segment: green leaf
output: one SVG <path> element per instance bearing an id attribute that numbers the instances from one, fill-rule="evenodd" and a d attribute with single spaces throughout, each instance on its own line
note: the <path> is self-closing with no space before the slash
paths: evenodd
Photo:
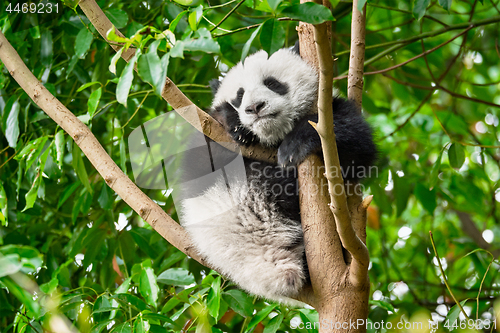
<path id="1" fill-rule="evenodd" d="M 119 59 L 120 59 L 122 54 L 124 50 L 124 48 L 121 48 L 112 58 L 110 62 L 109 69 L 110 72 L 116 75 L 116 64 Z"/>
<path id="2" fill-rule="evenodd" d="M 23 212 L 27 210 L 28 209 L 32 208 L 36 200 L 38 192 L 39 189 L 42 181 L 42 178 L 40 174 L 38 174 L 35 179 L 30 189 L 26 194 L 25 197 L 26 203 L 25 208 L 21 211 Z"/>
<path id="3" fill-rule="evenodd" d="M 64 138 L 64 131 L 61 130 L 56 133 L 55 138 L 56 157 L 59 168 L 62 169 L 64 156 L 65 139 Z"/>
<path id="4" fill-rule="evenodd" d="M 161 96 L 162 90 L 165 82 L 167 71 L 166 73 L 166 68 L 168 65 L 168 56 L 164 57 L 166 64 L 164 68 L 164 65 L 157 54 L 157 49 L 162 40 L 156 40 L 150 45 L 147 53 L 140 57 L 137 64 L 138 72 L 142 79 L 152 85 L 154 88 L 155 93 L 159 96 Z"/>
<path id="5" fill-rule="evenodd" d="M 112 26 L 111 29 L 109 29 L 106 35 L 107 38 L 111 41 L 121 43 L 125 43 L 125 47 L 121 49 L 127 50 L 130 45 L 131 45 L 132 41 L 131 39 L 127 38 L 117 34 L 115 26 Z"/>
<path id="6" fill-rule="evenodd" d="M 246 333 L 249 333 L 253 327 L 257 326 L 257 324 L 263 320 L 268 317 L 268 315 L 279 305 L 275 304 L 271 304 L 265 308 L 260 311 L 254 316 L 252 318 L 248 324 L 247 328 Z"/>
<path id="7" fill-rule="evenodd" d="M 81 182 L 77 181 L 66 187 L 62 194 L 62 195 L 59 200 L 57 205 L 57 209 L 59 209 L 64 202 L 69 198 L 78 187 L 81 184 L 79 183 Z"/>
<path id="8" fill-rule="evenodd" d="M 102 93 L 102 89 L 100 86 L 99 88 L 92 92 L 87 103 L 88 105 L 88 112 L 90 117 L 92 118 L 97 109 Z"/>
<path id="9" fill-rule="evenodd" d="M 16 273 L 20 271 L 23 265 L 22 264 L 20 258 L 18 254 L 8 254 L 10 255 L 0 256 L 0 278 L 8 275 Z"/>
<path id="10" fill-rule="evenodd" d="M 451 8 L 452 0 L 439 0 L 439 4 L 445 9 L 449 12 L 450 8 Z"/>
<path id="11" fill-rule="evenodd" d="M 242 49 L 242 54 L 240 60 L 243 61 L 247 56 L 250 49 L 251 45 L 256 37 L 260 31 L 262 27 L 262 25 L 260 25 L 251 35 L 249 39 L 247 40 Z"/>
<path id="12" fill-rule="evenodd" d="M 188 6 L 192 4 L 193 0 L 175 0 L 173 1 L 183 6 Z"/>
<path id="13" fill-rule="evenodd" d="M 431 170 L 430 176 L 430 180 L 429 189 L 432 190 L 436 184 L 438 179 L 439 172 L 441 165 L 442 156 L 444 151 L 448 144 L 446 144 L 441 150 L 436 161 L 433 166 Z"/>
<path id="14" fill-rule="evenodd" d="M 396 312 L 392 304 L 386 301 L 380 300 L 370 300 L 369 303 L 370 305 L 374 305 L 379 306 L 384 309 L 388 311 Z"/>
<path id="15" fill-rule="evenodd" d="M 20 131 L 19 128 L 19 117 L 20 105 L 17 99 L 12 103 L 12 107 L 8 110 L 8 114 L 5 131 L 5 136 L 10 147 L 14 148 L 16 147 Z"/>
<path id="16" fill-rule="evenodd" d="M 102 230 L 103 229 L 99 229 L 93 232 L 88 235 L 88 239 L 84 239 L 90 246 L 87 247 L 83 261 L 82 266 L 86 268 L 91 265 L 96 257 L 100 251 L 106 237 L 106 231 Z"/>
<path id="17" fill-rule="evenodd" d="M 184 50 L 191 51 L 200 51 L 208 53 L 220 53 L 220 47 L 218 43 L 212 39 L 210 32 L 205 28 L 200 28 L 197 32 L 198 38 L 192 39 L 187 40 L 182 43 L 184 46 Z M 176 45 L 177 46 L 180 42 L 177 42 Z"/>
<path id="18" fill-rule="evenodd" d="M 82 183 L 89 193 L 92 193 L 92 187 L 88 178 L 88 176 L 84 163 L 82 156 L 81 150 L 80 149 L 76 143 L 73 143 L 72 155 L 73 159 L 72 164 L 78 177 L 79 178 L 81 183 Z"/>
<path id="19" fill-rule="evenodd" d="M 53 56 L 53 47 L 52 34 L 50 30 L 46 29 L 45 31 L 45 28 L 41 36 L 41 47 L 40 45 L 41 61 L 42 65 L 48 68 L 51 67 L 51 64 Z"/>
<path id="20" fill-rule="evenodd" d="M 450 147 L 448 151 L 448 155 L 449 161 L 451 166 L 456 169 L 460 169 L 463 164 L 465 161 L 465 154 L 463 146 L 461 144 L 453 143 Z"/>
<path id="21" fill-rule="evenodd" d="M 113 8 L 111 9 L 105 10 L 106 17 L 110 20 L 113 25 L 118 29 L 125 27 L 128 21 L 128 14 L 124 11 L 120 9 L 117 9 Z"/>
<path id="22" fill-rule="evenodd" d="M 283 322 L 284 316 L 281 312 L 280 314 L 272 318 L 269 322 L 264 329 L 263 333 L 276 333 L 279 328 L 282 322 Z"/>
<path id="23" fill-rule="evenodd" d="M 118 82 L 116 90 L 116 97 L 118 102 L 126 107 L 127 105 L 127 101 L 130 89 L 132 84 L 134 67 L 136 63 L 141 55 L 140 49 L 136 49 L 135 56 L 128 62 L 123 71 Z"/>
<path id="24" fill-rule="evenodd" d="M 110 189 L 107 184 L 104 183 L 102 187 L 101 192 L 98 198 L 99 205 L 104 209 L 107 210 L 112 209 L 114 200 L 114 197 Z"/>
<path id="25" fill-rule="evenodd" d="M 130 294 L 124 293 L 123 294 L 119 294 L 110 296 L 110 298 L 115 300 L 122 304 L 123 306 L 127 307 L 130 305 L 137 309 L 137 310 L 142 311 L 147 310 L 148 308 L 147 304 L 142 300 L 136 296 Z"/>
<path id="26" fill-rule="evenodd" d="M 312 24 L 318 24 L 322 23 L 326 21 L 334 21 L 331 11 L 326 7 L 322 5 L 311 2 L 308 2 L 297 5 L 295 5 L 285 8 L 280 14 L 286 15 L 291 18 Z"/>
<path id="27" fill-rule="evenodd" d="M 267 0 L 267 2 L 269 6 L 272 10 L 274 13 L 276 10 L 276 9 L 278 6 L 283 0 Z"/>
<path id="28" fill-rule="evenodd" d="M 51 149 L 47 148 L 38 161 L 37 166 L 37 175 L 33 183 L 31 188 L 25 196 L 26 200 L 26 205 L 22 212 L 28 209 L 32 208 L 38 195 L 38 192 L 43 180 L 42 174 L 44 169 L 47 158 Z"/>
<path id="29" fill-rule="evenodd" d="M 447 315 L 446 318 L 449 322 L 450 323 L 452 324 L 457 321 L 458 318 L 461 311 L 457 304 L 455 304 L 450 310 Z M 461 302 L 459 302 L 463 308 L 468 300 L 469 299 L 466 299 Z"/>
<path id="30" fill-rule="evenodd" d="M 131 279 L 130 277 L 126 279 L 125 279 L 121 285 L 115 290 L 115 294 L 122 294 L 127 293 L 130 286 Z"/>
<path id="31" fill-rule="evenodd" d="M 144 333 L 149 332 L 149 328 L 150 328 L 149 322 L 144 320 L 142 317 L 143 316 L 138 316 L 134 323 L 134 333 Z"/>
<path id="32" fill-rule="evenodd" d="M 88 87 L 89 87 L 93 85 L 97 84 L 101 85 L 101 83 L 97 81 L 93 82 L 89 82 L 85 84 L 84 84 L 77 89 L 77 93 L 78 92 L 82 91 Z"/>
<path id="33" fill-rule="evenodd" d="M 21 272 L 24 273 L 33 273 L 41 267 L 43 263 L 42 256 L 38 250 L 34 248 L 29 246 L 17 245 L 7 245 L 0 248 L 0 253 L 4 256 L 8 256 L 12 254 L 19 256 L 22 265 Z"/>
<path id="34" fill-rule="evenodd" d="M 177 324 L 168 317 L 167 316 L 155 313 L 143 313 L 142 317 L 146 320 L 155 320 L 167 322 L 177 327 L 178 326 L 180 326 Z"/>
<path id="35" fill-rule="evenodd" d="M 426 9 L 430 3 L 430 0 L 414 0 L 413 14 L 416 19 L 419 20 L 425 15 Z"/>
<path id="36" fill-rule="evenodd" d="M 410 194 L 410 184 L 407 176 L 399 177 L 394 171 L 393 175 L 394 187 L 394 194 L 396 201 L 397 217 L 400 217 L 402 213 L 406 208 Z"/>
<path id="37" fill-rule="evenodd" d="M 132 328 L 129 322 L 126 322 L 122 323 L 113 328 L 111 332 L 114 333 L 132 333 Z"/>
<path id="38" fill-rule="evenodd" d="M 124 137 L 122 136 L 120 140 L 119 146 L 120 150 L 120 166 L 122 170 L 125 174 L 127 173 L 126 160 L 127 162 L 126 147 Z"/>
<path id="39" fill-rule="evenodd" d="M 268 54 L 269 56 L 281 48 L 282 48 L 285 40 L 285 30 L 283 27 L 282 23 L 274 19 L 269 19 L 263 23 L 260 35 L 260 41 L 263 48 Z"/>
<path id="40" fill-rule="evenodd" d="M 427 189 L 422 183 L 417 183 L 415 188 L 415 192 L 414 192 L 416 197 L 421 203 L 424 208 L 428 211 L 430 215 L 433 215 L 434 211 L 437 206 L 436 191 L 436 189 L 431 190 L 433 191 Z"/>
<path id="41" fill-rule="evenodd" d="M 0 221 L 2 226 L 7 226 L 8 224 L 8 199 L 4 188 L 1 182 L 0 183 Z"/>
<path id="42" fill-rule="evenodd" d="M 57 278 L 52 278 L 48 283 L 42 284 L 40 286 L 40 290 L 47 294 L 50 294 L 54 292 L 59 284 L 59 282 Z"/>
<path id="43" fill-rule="evenodd" d="M 173 32 L 175 32 L 174 31 L 182 17 L 189 11 L 185 10 L 178 14 L 174 20 L 169 24 L 169 30 Z M 192 1 L 193 0 L 189 0 L 190 4 Z"/>
<path id="44" fill-rule="evenodd" d="M 220 303 L 221 297 L 221 277 L 219 276 L 211 283 L 211 288 L 208 294 L 207 299 L 207 305 L 209 314 L 217 321 L 219 316 Z"/>
<path id="45" fill-rule="evenodd" d="M 85 27 L 79 31 L 79 32 L 76 37 L 75 44 L 75 55 L 79 57 L 77 58 L 83 59 L 90 48 L 91 44 L 93 40 L 93 36 L 91 32 Z"/>
<path id="46" fill-rule="evenodd" d="M 244 317 L 252 316 L 253 311 L 253 302 L 252 298 L 242 291 L 240 290 L 234 289 L 223 293 L 223 298 L 233 310 Z"/>
<path id="47" fill-rule="evenodd" d="M 28 311 L 27 315 L 37 318 L 40 316 L 40 306 L 37 301 L 34 300 L 32 295 L 27 291 L 15 283 L 11 278 L 7 277 L 2 277 L 4 278 L 0 278 L 0 282 L 6 287 L 7 287 L 8 291 L 22 303 L 25 305 Z"/>
<path id="48" fill-rule="evenodd" d="M 164 284 L 179 286 L 189 285 L 195 283 L 194 276 L 187 270 L 183 268 L 171 268 L 161 273 L 158 277 L 157 281 Z"/>
<path id="49" fill-rule="evenodd" d="M 26 159 L 26 170 L 28 170 L 31 166 L 37 159 L 41 153 L 48 139 L 47 135 L 31 141 L 16 155 L 15 159 L 18 160 Z"/>
<path id="50" fill-rule="evenodd" d="M 159 288 L 156 281 L 156 275 L 154 274 L 154 270 L 150 267 L 144 267 L 140 275 L 139 286 L 139 290 L 144 299 L 152 306 L 156 308 L 156 303 L 158 299 Z"/>
<path id="51" fill-rule="evenodd" d="M 204 6 L 200 5 L 190 10 L 192 11 L 189 13 L 188 21 L 191 28 L 191 30 L 196 31 L 199 23 L 203 15 L 203 7 Z"/>

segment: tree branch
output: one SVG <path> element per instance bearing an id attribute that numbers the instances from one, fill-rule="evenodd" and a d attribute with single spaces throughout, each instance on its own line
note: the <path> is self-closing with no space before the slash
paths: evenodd
<path id="1" fill-rule="evenodd" d="M 87 126 L 83 123 L 46 89 L 31 72 L 2 33 L 0 31 L 0 58 L 11 75 L 36 104 L 51 118 L 70 135 L 109 186 L 133 209 L 146 221 L 164 238 L 171 244 L 203 265 L 208 265 L 192 246 L 188 235 L 184 229 L 177 223 L 146 195 L 127 177 L 106 152 Z"/>
<path id="2" fill-rule="evenodd" d="M 358 0 L 354 0 L 353 4 L 351 30 L 351 41 L 349 65 L 348 80 L 348 98 L 354 101 L 360 107 L 359 111 L 361 112 L 362 97 L 363 89 L 364 60 L 365 58 L 365 34 L 366 4 L 361 13 L 358 9 Z"/>

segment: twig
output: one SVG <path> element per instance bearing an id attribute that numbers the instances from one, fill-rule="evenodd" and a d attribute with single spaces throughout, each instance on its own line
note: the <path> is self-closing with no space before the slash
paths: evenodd
<path id="1" fill-rule="evenodd" d="M 231 14 L 243 4 L 245 0 L 242 0 L 234 7 L 223 17 L 221 21 L 214 26 L 210 31 L 212 31 L 218 28 Z"/>
<path id="2" fill-rule="evenodd" d="M 430 53 L 431 53 L 440 48 L 448 44 L 457 38 L 468 32 L 473 27 L 470 27 L 458 34 L 451 39 L 445 42 L 440 44 L 437 46 L 418 55 L 402 63 L 381 70 L 369 72 L 366 72 L 365 75 L 373 75 L 387 72 L 392 70 L 403 66 Z"/>
<path id="3" fill-rule="evenodd" d="M 432 231 L 429 231 L 431 243 L 436 257 L 441 274 L 443 278 L 443 280 L 449 292 L 456 304 L 459 308 L 467 320 L 469 319 L 468 315 L 467 314 L 460 303 L 461 302 L 458 302 L 449 285 L 440 260 L 440 258 L 437 252 L 432 233 Z"/>
<path id="4" fill-rule="evenodd" d="M 405 65 L 426 55 L 433 52 L 438 49 L 448 44 L 457 38 L 469 31 L 473 27 L 470 27 L 458 34 L 451 39 L 443 43 L 412 58 L 406 61 L 396 65 L 383 69 L 375 71 L 367 72 L 364 73 L 364 76 L 379 74 L 384 73 L 396 69 Z M 394 47 L 387 50 L 366 61 L 364 65 L 367 66 L 386 55 L 400 48 L 399 45 L 398 47 Z M 334 81 L 343 79 L 347 78 L 347 75 L 343 75 L 333 78 Z"/>

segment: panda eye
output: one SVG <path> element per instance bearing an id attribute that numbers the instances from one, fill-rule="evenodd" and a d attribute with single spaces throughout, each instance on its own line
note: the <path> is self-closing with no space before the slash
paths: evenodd
<path id="1" fill-rule="evenodd" d="M 263 83 L 267 88 L 276 93 L 280 95 L 286 95 L 288 92 L 288 85 L 279 81 L 273 77 L 267 77 L 263 82 Z"/>
<path id="2" fill-rule="evenodd" d="M 245 92 L 243 88 L 239 88 L 237 92 L 236 98 L 231 101 L 232 105 L 237 108 L 241 106 L 242 101 L 244 93 Z"/>

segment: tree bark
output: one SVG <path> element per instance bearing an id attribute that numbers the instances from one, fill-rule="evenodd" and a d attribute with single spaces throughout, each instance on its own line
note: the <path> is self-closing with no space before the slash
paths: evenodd
<path id="1" fill-rule="evenodd" d="M 299 35 L 301 55 L 318 70 L 319 76 L 318 103 L 318 124 L 313 124 L 321 139 L 325 165 L 315 156 L 309 157 L 299 168 L 301 216 L 306 249 L 306 255 L 310 273 L 313 292 L 315 296 L 313 304 L 319 314 L 320 325 L 319 332 L 365 332 L 368 312 L 369 285 L 368 272 L 369 258 L 366 246 L 366 210 L 372 198 L 368 197 L 363 201 L 359 192 L 359 187 L 354 184 L 344 184 L 341 173 L 337 172 L 340 168 L 333 125 L 332 101 L 333 63 L 329 33 L 330 28 L 325 24 L 313 26 L 301 23 L 298 30 Z M 358 9 L 353 4 L 353 12 Z M 356 61 L 364 61 L 358 56 Z M 359 67 L 363 64 L 352 64 Z"/>

